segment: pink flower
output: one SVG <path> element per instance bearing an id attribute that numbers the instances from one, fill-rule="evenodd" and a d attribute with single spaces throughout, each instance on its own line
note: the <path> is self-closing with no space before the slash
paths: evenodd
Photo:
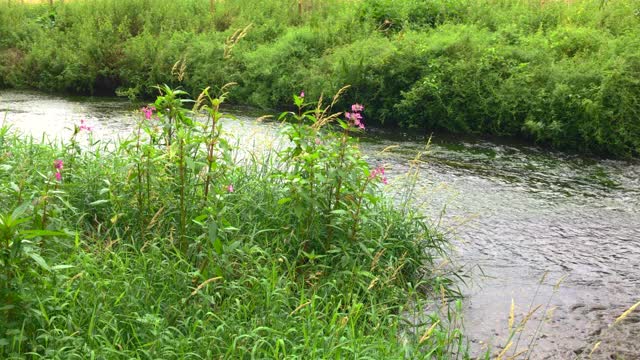
<path id="1" fill-rule="evenodd" d="M 384 177 L 385 172 L 384 167 L 380 166 L 379 166 L 372 170 L 369 176 L 370 179 L 379 178 L 382 183 L 386 185 L 388 181 L 385 175 Z"/>
<path id="2" fill-rule="evenodd" d="M 233 193 L 234 192 L 234 188 L 232 184 L 231 184 L 227 186 L 227 190 L 229 193 Z"/>
<path id="3" fill-rule="evenodd" d="M 61 172 L 64 166 L 64 164 L 63 160 L 59 159 L 55 159 L 53 164 L 55 169 L 56 169 L 55 175 L 55 179 L 58 181 L 61 181 L 62 177 Z"/>
<path id="4" fill-rule="evenodd" d="M 157 109 L 153 106 L 146 106 L 142 108 L 141 109 L 141 110 L 147 120 L 150 120 L 153 114 L 153 112 Z"/>
<path id="5" fill-rule="evenodd" d="M 354 112 L 355 113 L 346 112 L 345 115 L 346 118 L 355 122 L 358 121 L 362 120 L 362 116 L 360 113 Z"/>
<path id="6" fill-rule="evenodd" d="M 364 106 L 360 104 L 356 103 L 357 104 L 353 104 L 351 107 L 352 112 L 354 112 L 358 113 L 363 111 L 364 110 Z"/>
<path id="7" fill-rule="evenodd" d="M 305 96 L 304 90 L 303 92 L 302 90 L 299 96 L 299 97 L 304 98 Z"/>
<path id="8" fill-rule="evenodd" d="M 355 126 L 361 129 L 365 129 L 364 123 L 362 121 L 363 117 L 361 113 L 364 109 L 364 106 L 361 105 L 356 103 L 351 106 L 351 112 L 345 112 L 345 116 L 347 120 L 350 120 L 353 124 Z"/>
<path id="9" fill-rule="evenodd" d="M 94 129 L 92 127 L 85 124 L 85 120 L 83 119 L 81 119 L 81 123 L 79 127 L 79 129 L 80 131 L 85 130 L 88 132 L 90 132 Z"/>

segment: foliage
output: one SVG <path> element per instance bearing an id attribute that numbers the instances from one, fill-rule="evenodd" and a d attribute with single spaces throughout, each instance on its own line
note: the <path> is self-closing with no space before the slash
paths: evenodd
<path id="1" fill-rule="evenodd" d="M 61 358 L 322 358 L 326 357 L 437 358 L 465 357 L 457 312 L 447 304 L 455 295 L 451 277 L 435 264 L 445 253 L 446 239 L 408 207 L 398 207 L 380 191 L 385 180 L 383 168 L 370 169 L 351 134 L 364 126 L 358 103 L 348 113 L 331 113 L 331 108 L 308 102 L 303 94 L 294 98 L 298 111 L 281 116 L 290 120 L 282 129 L 291 142 L 281 149 L 251 155 L 233 147 L 221 124 L 220 104 L 227 98 L 229 86 L 218 92 L 207 89 L 192 101 L 184 91 L 164 85 L 154 103 L 143 108 L 140 123 L 130 138 L 111 145 L 93 141 L 89 124 L 79 124 L 68 142 L 43 143 L 19 136 L 4 127 L 0 133 L 0 209 L 0 241 L 1 287 L 0 304 L 0 357 L 9 359 L 26 357 Z"/>
<path id="2" fill-rule="evenodd" d="M 155 93 L 155 84 L 180 85 L 194 94 L 210 83 L 239 83 L 228 93 L 228 101 L 270 108 L 288 108 L 288 94 L 306 89 L 311 96 L 335 92 L 345 83 L 352 85 L 340 106 L 367 99 L 369 122 L 429 132 L 434 130 L 518 137 L 564 149 L 622 157 L 637 156 L 640 152 L 638 65 L 639 60 L 640 4 L 637 0 L 610 1 L 592 0 L 571 2 L 559 1 L 414 0 L 408 1 L 374 0 L 346 1 L 287 1 L 229 0 L 214 2 L 191 0 L 131 0 L 124 1 L 58 2 L 55 6 L 0 4 L 0 86 L 31 87 L 52 91 L 149 97 Z M 180 60 L 186 67 L 184 78 L 179 80 L 172 76 L 173 65 Z"/>

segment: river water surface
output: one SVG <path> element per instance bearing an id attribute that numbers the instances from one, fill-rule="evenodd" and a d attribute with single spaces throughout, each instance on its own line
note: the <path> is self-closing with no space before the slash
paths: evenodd
<path id="1" fill-rule="evenodd" d="M 601 359 L 615 358 L 640 359 L 640 311 L 611 327 L 616 318 L 640 299 L 640 164 L 633 162 L 592 159 L 553 153 L 526 146 L 470 139 L 456 139 L 436 135 L 423 158 L 425 162 L 420 168 L 418 203 L 444 231 L 451 231 L 456 248 L 452 258 L 468 272 L 467 285 L 461 285 L 465 298 L 464 324 L 473 353 L 478 355 L 490 345 L 494 355 L 507 345 L 509 312 L 513 300 L 517 322 L 531 309 L 541 306 L 532 316 L 519 339 L 515 337 L 507 354 L 515 354 L 535 344 L 531 359 L 563 359 L 586 358 L 595 344 L 600 343 L 592 358 Z M 69 98 L 30 92 L 0 91 L 0 118 L 24 133 L 40 137 L 67 139 L 74 125 L 84 119 L 94 128 L 93 137 L 105 139 L 126 136 L 133 130 L 137 116 L 128 102 L 112 98 Z M 369 131 L 361 140 L 362 149 L 372 163 L 385 165 L 391 179 L 388 191 L 393 192 L 417 152 L 425 150 L 427 139 Z M 245 147 L 261 147 L 278 140 L 277 124 L 255 121 L 253 116 L 238 116 L 236 120 L 224 119 L 223 127 Z"/>

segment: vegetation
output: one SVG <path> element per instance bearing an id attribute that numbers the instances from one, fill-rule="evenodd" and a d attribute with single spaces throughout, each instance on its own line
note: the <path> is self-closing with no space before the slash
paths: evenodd
<path id="1" fill-rule="evenodd" d="M 115 93 L 142 96 L 154 95 L 153 85 L 163 83 L 177 85 L 171 70 L 176 61 L 183 61 L 187 72 L 181 84 L 191 92 L 199 92 L 206 84 L 239 83 L 229 94 L 229 101 L 266 107 L 287 106 L 289 94 L 305 89 L 311 97 L 334 92 L 345 84 L 353 85 L 341 105 L 368 99 L 367 118 L 385 125 L 427 131 L 443 131 L 520 137 L 566 149 L 623 157 L 640 155 L 640 45 L 640 4 L 639 0 L 525 1 L 477 0 L 357 0 L 291 1 L 230 0 L 218 1 L 192 0 L 100 0 L 90 1 L 55 2 L 55 6 L 0 4 L 0 85 L 82 93 Z"/>
<path id="2" fill-rule="evenodd" d="M 386 181 L 383 168 L 370 169 L 350 134 L 363 127 L 362 106 L 357 103 L 343 116 L 320 104 L 308 104 L 304 94 L 294 97 L 297 111 L 282 114 L 284 136 L 291 141 L 280 149 L 254 153 L 235 148 L 219 123 L 224 93 L 216 97 L 208 88 L 193 102 L 186 99 L 186 93 L 163 85 L 155 103 L 143 108 L 139 126 L 130 139 L 108 144 L 92 141 L 90 123 L 79 123 L 68 142 L 40 142 L 12 133 L 7 126 L 0 128 L 0 358 L 94 359 L 337 358 L 465 358 L 457 309 L 448 305 L 456 296 L 451 279 L 436 262 L 445 255 L 446 240 L 406 203 L 394 203 L 380 192 Z M 334 122 L 339 132 L 331 130 Z"/>

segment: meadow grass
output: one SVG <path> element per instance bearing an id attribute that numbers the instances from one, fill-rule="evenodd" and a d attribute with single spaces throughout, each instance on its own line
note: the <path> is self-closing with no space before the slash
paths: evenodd
<path id="1" fill-rule="evenodd" d="M 282 129 L 291 146 L 235 160 L 237 151 L 218 122 L 224 94 L 216 97 L 205 91 L 195 101 L 194 112 L 185 108 L 186 93 L 163 86 L 156 102 L 145 109 L 131 138 L 110 144 L 94 141 L 84 144 L 79 139 L 91 135 L 87 123 L 77 126 L 69 141 L 39 141 L 12 132 L 7 126 L 0 128 L 0 298 L 0 358 L 89 359 L 340 358 L 466 358 L 464 340 L 460 331 L 459 313 L 447 303 L 456 296 L 451 278 L 435 265 L 446 254 L 447 240 L 409 207 L 399 207 L 383 194 L 383 169 L 370 170 L 350 135 L 357 127 L 352 121 L 308 104 L 303 95 L 294 98 L 299 111 L 282 115 L 292 121 Z M 343 129 L 335 133 L 326 123 L 339 121 Z"/>

